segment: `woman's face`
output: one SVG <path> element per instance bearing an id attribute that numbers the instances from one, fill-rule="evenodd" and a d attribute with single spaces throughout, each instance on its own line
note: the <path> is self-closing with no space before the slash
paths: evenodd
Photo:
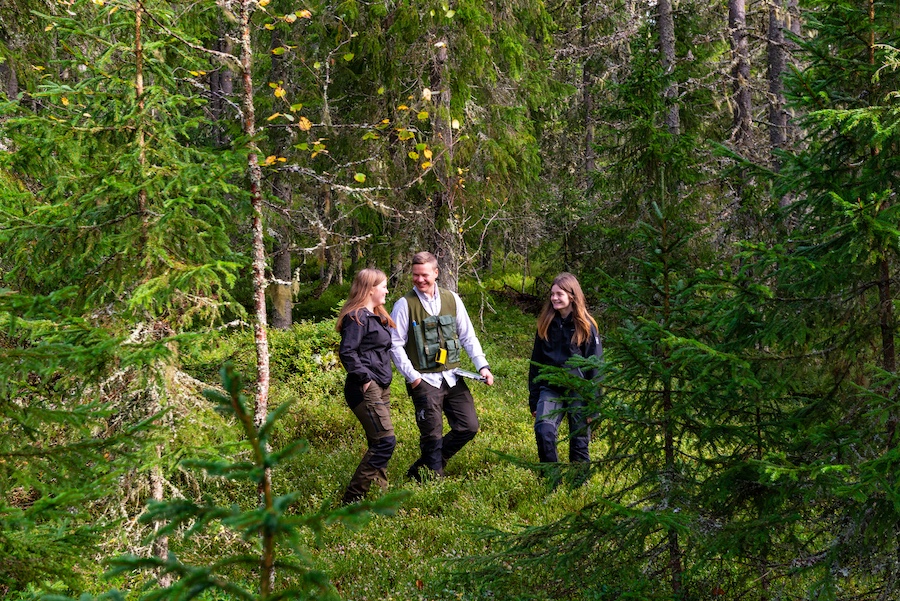
<path id="1" fill-rule="evenodd" d="M 383 306 L 385 303 L 387 294 L 388 294 L 387 280 L 386 279 L 370 289 L 369 295 L 374 307 Z"/>
<path id="2" fill-rule="evenodd" d="M 564 317 L 568 316 L 572 309 L 571 298 L 568 293 L 557 285 L 552 285 L 550 293 L 550 302 L 552 307 Z"/>

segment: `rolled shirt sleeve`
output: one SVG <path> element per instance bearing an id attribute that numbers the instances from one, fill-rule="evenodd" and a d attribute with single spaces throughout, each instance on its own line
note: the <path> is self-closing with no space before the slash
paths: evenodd
<path id="1" fill-rule="evenodd" d="M 392 331 L 392 342 L 391 355 L 395 366 L 408 383 L 412 383 L 423 376 L 416 370 L 409 358 L 405 349 L 409 330 L 409 317 L 408 304 L 405 296 L 397 300 L 392 309 L 391 316 L 396 326 Z"/>
<path id="2" fill-rule="evenodd" d="M 475 332 L 474 327 L 468 315 L 465 307 L 461 299 L 458 294 L 453 293 L 456 303 L 456 314 L 457 331 L 461 344 L 466 351 L 473 363 L 477 371 L 479 371 L 488 365 L 484 352 Z"/>

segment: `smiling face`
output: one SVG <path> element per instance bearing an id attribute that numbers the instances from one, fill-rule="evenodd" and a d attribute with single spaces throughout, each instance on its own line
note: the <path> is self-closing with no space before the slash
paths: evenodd
<path id="1" fill-rule="evenodd" d="M 369 291 L 369 303 L 373 309 L 374 308 L 385 305 L 386 297 L 388 293 L 387 280 L 385 279 L 378 284 L 372 287 Z"/>
<path id="2" fill-rule="evenodd" d="M 567 292 L 557 285 L 552 285 L 550 293 L 550 303 L 553 308 L 554 309 L 559 312 L 562 317 L 566 317 L 572 312 L 572 299 L 568 292 Z"/>
<path id="3" fill-rule="evenodd" d="M 432 297 L 434 293 L 435 284 L 439 271 L 435 263 L 425 263 L 423 264 L 414 264 L 412 267 L 412 277 L 415 288 L 424 294 Z"/>

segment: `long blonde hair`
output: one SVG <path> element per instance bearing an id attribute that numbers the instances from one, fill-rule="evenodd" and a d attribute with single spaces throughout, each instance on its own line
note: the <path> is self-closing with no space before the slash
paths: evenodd
<path id="1" fill-rule="evenodd" d="M 335 329 L 340 333 L 344 317 L 349 314 L 357 323 L 362 324 L 359 314 L 359 309 L 365 306 L 368 299 L 368 294 L 370 290 L 382 282 L 387 280 L 386 274 L 377 268 L 366 268 L 357 273 L 352 281 L 349 295 L 338 315 Z M 397 327 L 382 304 L 375 307 L 374 312 L 380 319 L 382 324 L 392 327 Z"/>
<path id="2" fill-rule="evenodd" d="M 572 306 L 572 313 L 575 324 L 575 330 L 573 341 L 579 346 L 589 339 L 591 335 L 591 326 L 597 329 L 597 323 L 588 311 L 585 297 L 581 287 L 576 277 L 569 272 L 561 272 L 553 281 L 552 286 L 557 286 L 569 295 Z M 540 339 L 547 340 L 549 327 L 557 311 L 553 308 L 549 296 L 537 320 L 537 332 Z"/>

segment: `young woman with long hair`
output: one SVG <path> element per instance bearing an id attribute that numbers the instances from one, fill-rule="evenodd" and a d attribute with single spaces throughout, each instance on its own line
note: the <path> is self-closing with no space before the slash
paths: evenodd
<path id="1" fill-rule="evenodd" d="M 386 468 L 396 444 L 390 411 L 390 385 L 392 377 L 390 353 L 392 337 L 390 329 L 396 326 L 384 307 L 388 291 L 386 275 L 378 269 L 368 268 L 357 273 L 352 282 L 349 296 L 338 315 L 336 329 L 341 335 L 339 357 L 347 372 L 344 388 L 345 400 L 365 431 L 368 447 L 344 494 L 342 502 L 348 504 L 363 499 L 375 481 L 383 491 L 388 487 Z"/>
<path id="2" fill-rule="evenodd" d="M 540 462 L 558 462 L 557 449 L 558 428 L 564 416 L 568 417 L 569 435 L 569 462 L 589 462 L 590 429 L 586 401 L 565 388 L 545 381 L 540 374 L 542 366 L 568 367 L 570 373 L 592 380 L 596 375 L 596 369 L 586 371 L 566 365 L 572 356 L 589 357 L 602 357 L 602 347 L 596 322 L 588 311 L 584 294 L 576 276 L 563 271 L 553 280 L 549 296 L 537 320 L 537 328 L 529 373 L 529 405 L 535 421 L 534 428 Z"/>

